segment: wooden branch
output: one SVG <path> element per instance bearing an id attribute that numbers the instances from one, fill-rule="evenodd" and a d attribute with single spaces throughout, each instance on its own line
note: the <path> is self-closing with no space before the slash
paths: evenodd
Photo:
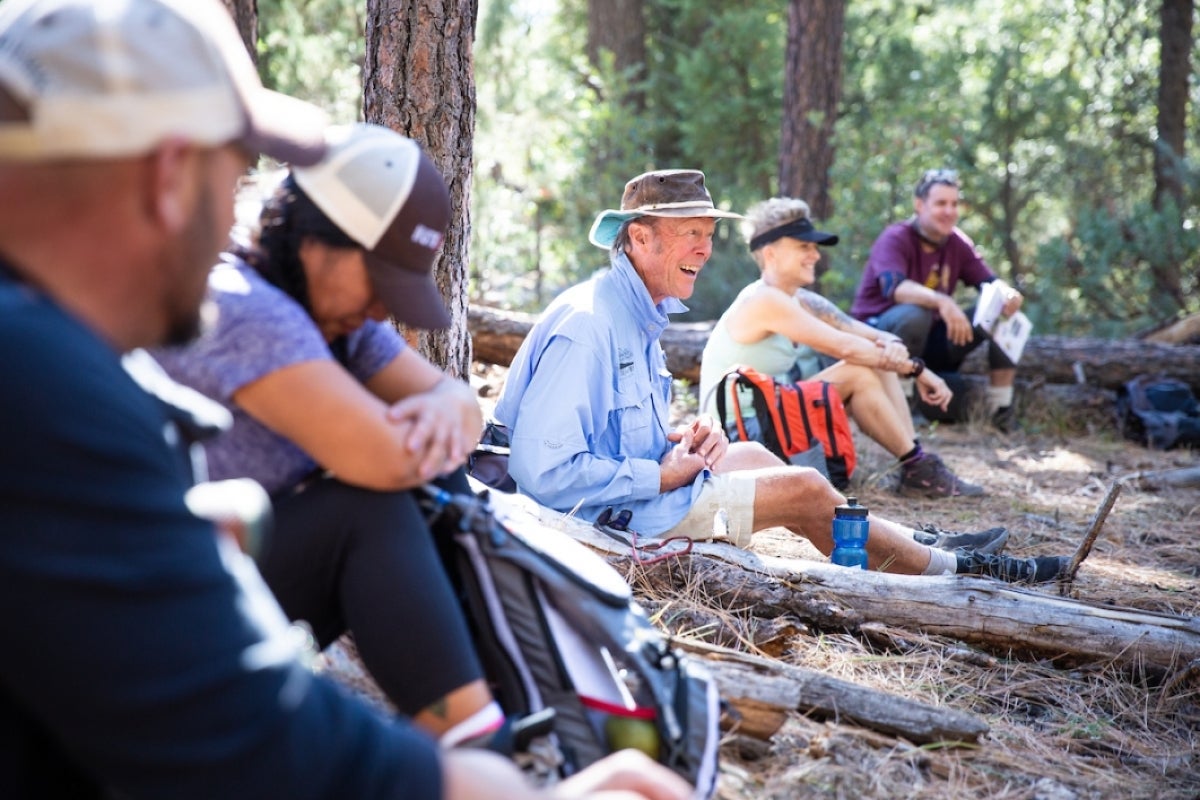
<path id="1" fill-rule="evenodd" d="M 1170 345 L 1141 340 L 1116 340 L 1054 336 L 1033 336 L 1027 344 L 1020 368 L 1021 376 L 1051 384 L 1075 384 L 1080 373 L 1088 385 L 1114 390 L 1138 374 L 1161 373 L 1184 380 L 1200 392 L 1200 345 Z M 536 315 L 505 311 L 473 304 L 467 311 L 476 361 L 507 366 L 536 319 Z M 663 332 L 662 341 L 671 373 L 698 384 L 702 351 L 713 326 L 712 322 L 673 323 Z M 963 365 L 963 372 L 981 374 L 986 372 L 985 348 L 978 348 Z"/>
<path id="2" fill-rule="evenodd" d="M 1200 343 L 1200 314 L 1192 314 L 1144 337 L 1145 341 L 1170 344 Z"/>
<path id="3" fill-rule="evenodd" d="M 652 565 L 639 574 L 651 588 L 671 595 L 684 586 L 715 604 L 764 619 L 790 614 L 817 628 L 857 631 L 866 620 L 930 634 L 948 636 L 998 654 L 1053 659 L 1062 663 L 1112 662 L 1121 667 L 1161 673 L 1200 658 L 1200 619 L 1089 603 L 976 576 L 905 576 L 871 571 L 849 570 L 824 562 L 768 557 L 719 542 L 699 542 L 690 555 Z M 605 536 L 586 523 L 536 506 L 528 501 L 497 494 L 496 503 L 515 504 L 515 512 L 539 515 L 543 523 L 560 530 L 632 569 L 628 548 Z"/>
<path id="4" fill-rule="evenodd" d="M 1122 489 L 1122 481 L 1118 480 L 1112 483 L 1094 517 L 1084 538 L 1074 554 L 1064 575 L 1060 576 L 1059 595 L 1066 595 L 1075 578 L 1080 566 L 1089 553 L 1105 521 Z"/>

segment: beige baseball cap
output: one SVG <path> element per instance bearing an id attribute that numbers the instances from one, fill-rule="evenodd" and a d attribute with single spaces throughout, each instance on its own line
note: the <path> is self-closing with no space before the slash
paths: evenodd
<path id="1" fill-rule="evenodd" d="M 265 89 L 228 12 L 218 0 L 4 0 L 0 5 L 0 160 L 36 161 L 77 158 L 117 158 L 145 154 L 169 137 L 179 137 L 202 146 L 216 146 L 235 141 L 252 150 L 292 164 L 313 164 L 324 153 L 325 114 L 314 105 Z"/>
<path id="2" fill-rule="evenodd" d="M 384 126 L 366 123 L 330 128 L 328 157 L 316 165 L 291 170 L 297 185 L 331 221 L 366 250 L 366 266 L 376 294 L 392 316 L 406 324 L 427 329 L 447 328 L 451 321 L 431 271 L 450 222 L 451 208 L 449 193 L 442 175 L 416 142 Z"/>

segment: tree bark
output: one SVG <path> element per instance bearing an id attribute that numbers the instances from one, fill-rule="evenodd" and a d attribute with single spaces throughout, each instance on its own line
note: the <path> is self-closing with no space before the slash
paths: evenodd
<path id="1" fill-rule="evenodd" d="M 403 133 L 421 144 L 445 176 L 455 213 L 433 272 L 452 322 L 446 331 L 406 331 L 406 336 L 426 358 L 459 378 L 468 375 L 471 361 L 470 342 L 467 326 L 467 269 L 470 222 L 470 178 L 473 166 L 473 138 L 475 118 L 475 94 L 472 57 L 477 9 L 477 0 L 367 0 L 364 100 L 365 118 Z"/>
<path id="2" fill-rule="evenodd" d="M 836 147 L 834 133 L 841 96 L 842 52 L 846 0 L 792 0 L 789 4 L 788 31 L 785 60 L 782 122 L 779 169 L 779 185 L 782 194 L 805 200 L 817 220 L 829 218 L 833 211 L 829 193 L 829 171 L 833 164 Z"/>
<path id="3" fill-rule="evenodd" d="M 635 89 L 621 101 L 634 113 L 640 113 L 645 110 L 646 97 L 640 86 L 646 75 L 646 28 L 644 16 L 643 0 L 589 0 L 587 7 L 588 11 L 586 51 L 590 63 L 598 69 L 604 66 L 604 51 L 612 54 L 612 67 L 616 73 L 624 76 Z"/>
<path id="4" fill-rule="evenodd" d="M 1138 374 L 1161 373 L 1184 380 L 1200 393 L 1200 345 L 1170 345 L 1138 340 L 1117 340 L 1046 336 L 1029 338 L 1018 373 L 1021 378 L 1052 384 L 1076 384 L 1081 374 L 1089 387 L 1114 390 Z M 471 334 L 477 359 L 486 363 L 508 365 L 536 319 L 535 315 L 475 305 L 468 310 Z M 671 323 L 663 334 L 662 341 L 670 369 L 676 377 L 698 383 L 701 355 L 713 325 L 712 321 L 693 323 Z M 982 375 L 987 370 L 984 348 L 980 347 L 964 363 L 963 372 Z"/>
<path id="5" fill-rule="evenodd" d="M 1154 193 L 1154 206 L 1159 208 L 1168 198 L 1174 200 L 1178 208 L 1184 208 L 1184 190 L 1186 123 L 1189 89 L 1194 0 L 1162 0 L 1160 12 L 1160 61 L 1157 103 L 1157 125 L 1158 139 L 1155 144 L 1154 161 L 1155 188 Z"/>
<path id="6" fill-rule="evenodd" d="M 221 0 L 232 16 L 250 55 L 257 65 L 257 0 Z"/>

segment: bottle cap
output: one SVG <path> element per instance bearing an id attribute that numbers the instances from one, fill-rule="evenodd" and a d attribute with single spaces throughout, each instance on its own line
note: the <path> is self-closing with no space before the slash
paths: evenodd
<path id="1" fill-rule="evenodd" d="M 865 518 L 868 514 L 868 509 L 864 506 L 858 505 L 856 496 L 847 496 L 847 503 L 836 507 L 835 512 L 837 516 L 844 517 Z"/>

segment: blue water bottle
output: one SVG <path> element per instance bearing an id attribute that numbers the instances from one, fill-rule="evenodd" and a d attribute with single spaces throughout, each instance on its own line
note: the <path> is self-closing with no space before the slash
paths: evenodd
<path id="1" fill-rule="evenodd" d="M 868 510 L 865 506 L 858 505 L 856 497 L 847 497 L 847 503 L 835 508 L 835 515 L 832 526 L 832 535 L 834 548 L 830 558 L 832 563 L 842 566 L 859 568 L 864 570 L 868 568 L 868 557 L 865 549 L 869 533 Z"/>

